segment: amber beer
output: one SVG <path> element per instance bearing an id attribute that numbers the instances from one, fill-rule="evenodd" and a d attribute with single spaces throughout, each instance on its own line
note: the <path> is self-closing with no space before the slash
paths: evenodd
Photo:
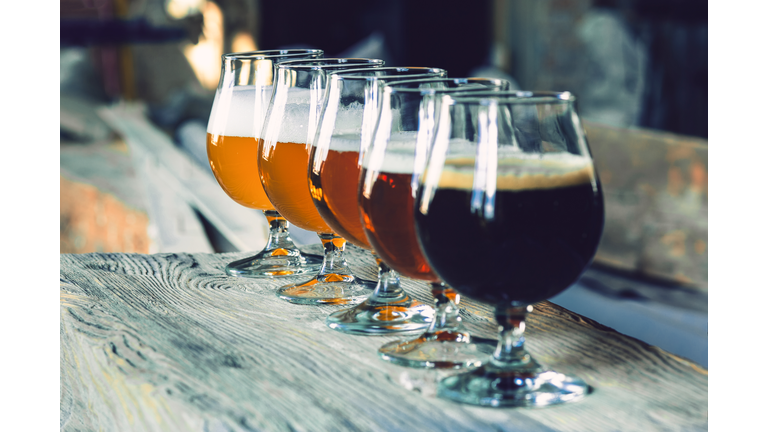
<path id="1" fill-rule="evenodd" d="M 413 210 L 415 193 L 412 189 L 413 172 L 418 169 L 415 165 L 416 137 L 414 133 L 406 132 L 392 135 L 385 152 L 377 157 L 372 156 L 367 158 L 362 174 L 363 183 L 359 191 L 358 200 L 365 233 L 376 254 L 391 267 L 400 273 L 409 277 L 436 283 L 440 280 L 431 269 L 421 251 L 415 232 Z"/>
<path id="2" fill-rule="evenodd" d="M 359 135 L 347 138 L 333 136 L 328 153 L 318 168 L 309 170 L 309 182 L 310 194 L 319 213 L 324 220 L 336 233 L 355 245 L 367 249 L 372 248 L 365 235 L 360 217 L 357 198 L 358 184 L 360 173 L 359 150 L 360 140 Z M 318 148 L 313 146 L 309 161 L 314 160 L 320 156 L 316 154 Z"/>
<path id="3" fill-rule="evenodd" d="M 414 198 L 411 192 L 411 174 L 388 172 L 379 172 L 368 196 L 360 195 L 360 211 L 365 222 L 364 229 L 376 253 L 391 267 L 400 273 L 411 278 L 433 282 L 438 282 L 439 278 L 431 270 L 419 247 L 415 229 L 413 212 Z"/>
<path id="4" fill-rule="evenodd" d="M 276 142 L 268 158 L 263 156 L 258 157 L 259 172 L 265 192 L 279 213 L 291 223 L 303 229 L 319 233 L 331 233 L 335 232 L 325 222 L 316 209 L 308 185 L 308 159 L 309 155 L 306 144 L 291 142 Z"/>
<path id="5" fill-rule="evenodd" d="M 473 190 L 473 160 L 466 163 L 447 163 L 441 174 L 438 186 L 425 213 L 421 202 L 415 212 L 416 228 L 420 242 L 431 266 L 442 279 L 460 292 L 477 300 L 492 304 L 511 303 L 531 304 L 554 296 L 575 282 L 595 254 L 601 235 L 604 218 L 601 190 L 589 157 L 559 154 L 554 156 L 545 155 L 540 159 L 500 161 L 497 169 L 496 186 L 492 197 L 485 191 Z"/>

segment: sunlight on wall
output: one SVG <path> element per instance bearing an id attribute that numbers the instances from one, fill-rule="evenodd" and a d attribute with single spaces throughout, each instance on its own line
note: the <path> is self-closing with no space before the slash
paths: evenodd
<path id="1" fill-rule="evenodd" d="M 254 51 L 258 49 L 256 44 L 252 36 L 245 32 L 240 32 L 233 38 L 232 45 L 232 52 L 239 52 Z"/>
<path id="2" fill-rule="evenodd" d="M 169 15 L 175 19 L 181 19 L 199 12 L 204 6 L 206 2 L 205 0 L 166 0 L 166 10 Z"/>
<path id="3" fill-rule="evenodd" d="M 190 64 L 202 86 L 211 90 L 216 89 L 219 80 L 221 63 L 220 59 L 223 53 L 223 15 L 221 9 L 214 3 L 209 1 L 202 7 L 203 23 L 203 32 L 197 44 L 188 44 L 183 50 L 185 56 Z"/>

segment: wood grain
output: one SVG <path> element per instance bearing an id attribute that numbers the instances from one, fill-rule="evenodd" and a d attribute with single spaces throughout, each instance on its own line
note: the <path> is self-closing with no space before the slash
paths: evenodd
<path id="1" fill-rule="evenodd" d="M 338 333 L 324 326 L 325 316 L 341 307 L 292 305 L 275 297 L 274 289 L 295 279 L 253 280 L 228 277 L 222 272 L 225 264 L 246 254 L 103 254 L 61 255 L 61 430 L 322 431 L 350 430 L 355 431 L 443 430 L 472 431 L 592 431 L 707 430 L 707 370 L 547 302 L 537 305 L 527 327 L 527 347 L 540 362 L 563 372 L 579 375 L 596 389 L 581 403 L 543 409 L 490 409 L 466 406 L 434 398 L 436 381 L 452 372 L 423 371 L 395 366 L 378 359 L 375 349 L 396 337 L 362 337 Z M 465 299 L 465 322 L 478 336 L 495 337 L 496 329 L 489 306 Z M 373 278 L 376 271 L 369 253 L 350 246 L 347 258 L 361 277 Z M 406 290 L 421 301 L 432 301 L 425 284 L 402 278 Z"/>

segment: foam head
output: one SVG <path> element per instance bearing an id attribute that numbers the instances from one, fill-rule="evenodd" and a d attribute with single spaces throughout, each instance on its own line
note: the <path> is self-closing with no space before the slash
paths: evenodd
<path id="1" fill-rule="evenodd" d="M 486 164 L 489 168 L 485 172 L 491 173 L 495 171 L 494 181 L 496 190 L 516 191 L 538 189 L 551 189 L 593 183 L 595 179 L 593 164 L 589 157 L 563 152 L 541 153 L 525 153 L 512 146 L 501 146 L 496 148 L 495 154 L 482 161 L 483 157 L 480 152 L 468 154 L 469 147 L 459 144 L 456 151 L 448 154 L 437 188 L 468 189 L 488 188 L 483 185 L 486 181 L 479 178 L 475 172 L 478 167 Z"/>
<path id="2" fill-rule="evenodd" d="M 337 108 L 329 104 L 322 120 L 319 142 L 314 142 L 313 145 L 330 148 L 332 150 L 342 152 L 354 151 L 359 153 L 362 137 L 362 128 L 364 112 L 364 105 L 356 101 L 348 105 L 343 105 Z"/>
<path id="3" fill-rule="evenodd" d="M 372 151 L 370 157 L 366 157 L 364 161 L 364 167 L 367 169 L 373 169 L 377 171 L 395 174 L 410 174 L 414 172 L 414 165 L 416 156 L 417 136 L 417 132 L 396 132 L 391 134 L 385 148 L 381 146 Z M 384 151 L 375 151 L 380 149 Z"/>
<path id="4" fill-rule="evenodd" d="M 272 91 L 272 86 L 236 86 L 230 88 L 226 88 L 216 93 L 207 128 L 207 132 L 213 135 L 244 137 L 254 137 L 260 130 L 266 114 L 267 107 Z"/>
<path id="5" fill-rule="evenodd" d="M 265 127 L 277 126 L 279 120 L 279 133 L 277 136 L 277 142 L 304 143 L 311 142 L 314 134 L 314 127 L 309 127 L 316 109 L 318 102 L 313 100 L 311 91 L 307 89 L 294 87 L 281 87 L 278 83 L 278 89 L 275 95 L 274 106 L 274 110 L 271 116 L 279 115 L 279 117 L 267 119 L 271 125 L 265 125 Z"/>

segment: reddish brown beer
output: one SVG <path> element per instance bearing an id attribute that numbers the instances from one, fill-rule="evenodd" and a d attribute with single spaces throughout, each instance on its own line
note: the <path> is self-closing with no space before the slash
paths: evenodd
<path id="1" fill-rule="evenodd" d="M 319 173 L 312 169 L 309 170 L 310 193 L 317 209 L 321 216 L 334 231 L 348 241 L 362 248 L 372 249 L 364 232 L 358 208 L 357 192 L 360 173 L 359 156 L 359 151 L 347 151 L 329 150 L 328 155 L 320 166 Z M 311 161 L 317 148 L 313 147 L 310 159 Z"/>
<path id="2" fill-rule="evenodd" d="M 369 195 L 364 194 L 361 187 L 359 199 L 364 231 L 374 250 L 389 266 L 405 276 L 431 282 L 439 282 L 438 278 L 431 270 L 419 247 L 415 230 L 413 210 L 414 198 L 411 189 L 412 174 L 379 172 Z"/>

